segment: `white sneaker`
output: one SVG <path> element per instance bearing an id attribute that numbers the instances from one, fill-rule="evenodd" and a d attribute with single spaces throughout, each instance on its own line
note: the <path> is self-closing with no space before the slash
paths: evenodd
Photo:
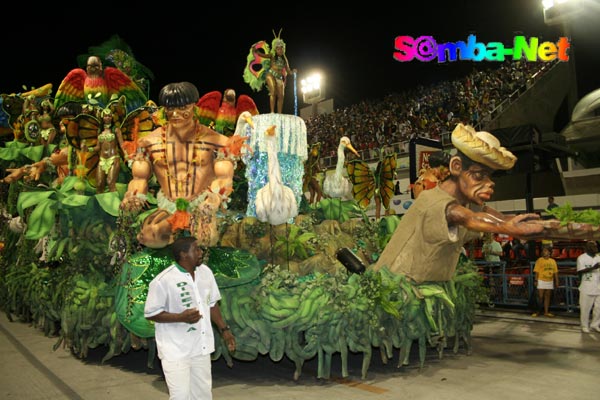
<path id="1" fill-rule="evenodd" d="M 590 329 L 586 327 L 582 327 L 581 330 L 583 333 L 590 333 Z"/>
<path id="2" fill-rule="evenodd" d="M 591 329 L 596 332 L 600 333 L 600 327 L 592 327 Z"/>

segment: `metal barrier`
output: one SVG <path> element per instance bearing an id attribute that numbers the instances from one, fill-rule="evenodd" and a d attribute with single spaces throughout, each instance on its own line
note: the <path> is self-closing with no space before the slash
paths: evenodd
<path id="1" fill-rule="evenodd" d="M 536 262 L 530 262 L 528 266 L 520 266 L 507 268 L 506 262 L 490 262 L 475 260 L 475 264 L 479 266 L 484 280 L 484 284 L 489 290 L 489 300 L 491 304 L 498 305 L 527 307 L 531 296 L 535 290 L 533 269 Z M 559 285 L 553 292 L 550 309 L 571 312 L 579 311 L 579 276 L 571 273 L 576 266 L 576 261 L 557 261 L 560 270 L 568 269 L 569 273 L 559 273 Z"/>

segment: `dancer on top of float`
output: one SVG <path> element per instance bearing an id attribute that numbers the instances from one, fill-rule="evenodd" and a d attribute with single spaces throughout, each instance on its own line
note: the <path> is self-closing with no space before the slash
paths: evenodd
<path id="1" fill-rule="evenodd" d="M 245 82 L 249 84 L 253 90 L 260 91 L 266 82 L 269 93 L 269 98 L 270 112 L 274 113 L 277 107 L 277 113 L 281 114 L 283 110 L 287 74 L 297 73 L 295 69 L 291 69 L 286 54 L 286 44 L 281 38 L 281 30 L 279 35 L 275 36 L 270 51 L 268 44 L 264 41 L 257 42 L 251 47 L 247 65 L 243 75 Z M 252 67 L 257 64 L 262 64 L 262 69 L 255 71 Z"/>

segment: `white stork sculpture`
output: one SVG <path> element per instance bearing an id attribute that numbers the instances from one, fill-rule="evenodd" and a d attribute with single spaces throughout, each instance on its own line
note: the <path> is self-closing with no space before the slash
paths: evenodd
<path id="1" fill-rule="evenodd" d="M 352 199 L 352 185 L 348 178 L 343 175 L 345 156 L 344 152 L 346 148 L 359 156 L 358 152 L 353 147 L 348 137 L 345 136 L 341 137 L 337 152 L 337 161 L 335 173 L 326 175 L 323 185 L 323 192 L 333 198 Z"/>
<path id="2" fill-rule="evenodd" d="M 295 194 L 290 187 L 284 185 L 282 179 L 279 161 L 277 156 L 276 141 L 276 134 L 275 130 L 276 126 L 272 125 L 265 132 L 265 137 L 268 159 L 268 183 L 257 191 L 255 204 L 257 218 L 262 222 L 268 222 L 273 225 L 279 225 L 287 222 L 292 218 L 298 215 L 298 208 Z"/>

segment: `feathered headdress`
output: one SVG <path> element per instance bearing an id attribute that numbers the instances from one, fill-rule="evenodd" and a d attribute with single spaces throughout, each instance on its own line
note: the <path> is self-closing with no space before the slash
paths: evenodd
<path id="1" fill-rule="evenodd" d="M 274 29 L 273 32 L 274 38 L 272 42 L 271 50 L 274 54 L 275 52 L 277 47 L 281 46 L 283 49 L 284 55 L 286 51 L 286 46 L 285 42 L 281 39 L 281 34 L 282 30 L 281 28 L 279 32 L 276 36 Z"/>

